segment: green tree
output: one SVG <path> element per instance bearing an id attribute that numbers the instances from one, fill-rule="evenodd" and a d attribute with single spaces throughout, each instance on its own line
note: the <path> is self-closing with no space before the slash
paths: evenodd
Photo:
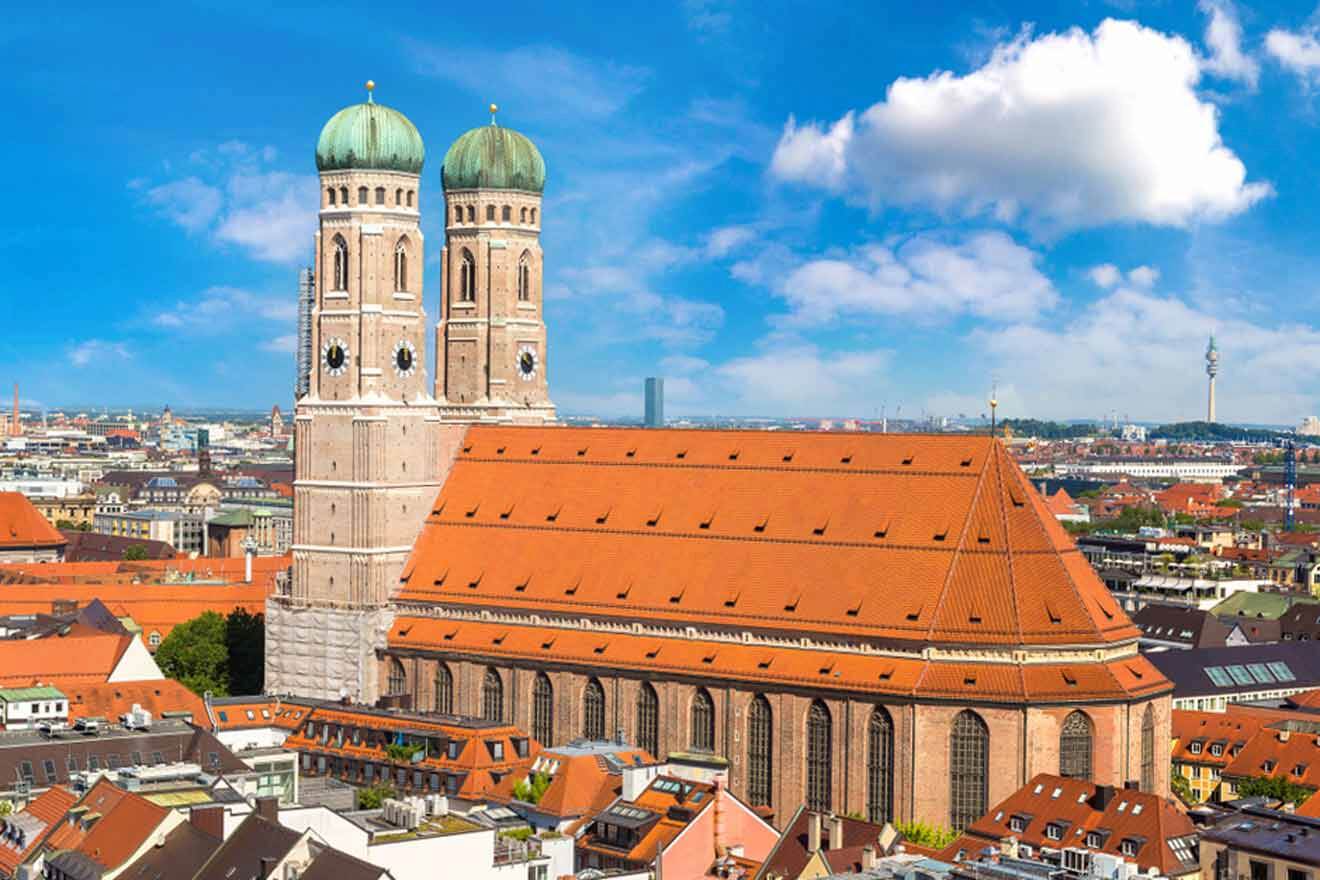
<path id="1" fill-rule="evenodd" d="M 914 821 L 895 823 L 894 828 L 908 841 L 916 845 L 935 849 L 939 849 L 947 846 L 959 836 L 950 828 Z"/>
<path id="2" fill-rule="evenodd" d="M 138 561 L 147 559 L 148 555 L 146 547 L 140 544 L 132 544 L 125 548 L 121 557 L 126 561 Z"/>
<path id="3" fill-rule="evenodd" d="M 1299 805 L 1306 800 L 1314 793 L 1312 789 L 1292 782 L 1282 775 L 1271 777 L 1254 777 L 1236 785 L 1237 794 L 1241 797 L 1262 797 Z"/>
<path id="4" fill-rule="evenodd" d="M 1197 803 L 1199 799 L 1191 788 L 1189 780 L 1182 774 L 1178 772 L 1172 772 L 1170 780 L 1173 793 L 1185 804 L 1191 805 Z"/>
<path id="5" fill-rule="evenodd" d="M 358 810 L 371 810 L 380 808 L 384 800 L 394 795 L 394 789 L 388 784 L 383 783 L 356 790 L 356 804 Z"/>
<path id="6" fill-rule="evenodd" d="M 253 695 L 262 693 L 264 685 L 264 614 L 252 614 L 241 608 L 235 608 L 227 617 L 225 623 L 225 642 L 228 655 L 229 692 L 236 695 Z"/>
<path id="7" fill-rule="evenodd" d="M 551 777 L 543 772 L 538 772 L 529 778 L 516 783 L 514 787 L 514 795 L 516 799 L 531 804 L 537 804 L 551 783 Z"/>
<path id="8" fill-rule="evenodd" d="M 179 681 L 199 695 L 208 690 L 221 696 L 230 694 L 229 659 L 226 641 L 226 619 L 214 611 L 207 612 L 174 628 L 157 649 L 155 656 L 156 662 L 168 677 Z"/>

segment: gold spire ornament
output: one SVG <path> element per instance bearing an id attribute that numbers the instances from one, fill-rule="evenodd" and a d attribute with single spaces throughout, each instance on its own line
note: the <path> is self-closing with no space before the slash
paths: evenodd
<path id="1" fill-rule="evenodd" d="M 498 111 L 498 106 L 494 103 L 489 103 L 489 111 L 491 115 L 491 125 L 496 125 L 496 115 Z"/>
<path id="2" fill-rule="evenodd" d="M 375 86 L 374 80 L 368 79 L 365 84 L 365 87 L 368 93 L 368 103 L 373 103 L 373 93 Z"/>

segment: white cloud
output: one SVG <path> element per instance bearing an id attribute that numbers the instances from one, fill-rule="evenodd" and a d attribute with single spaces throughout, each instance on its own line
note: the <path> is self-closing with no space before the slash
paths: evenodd
<path id="1" fill-rule="evenodd" d="M 668 375 L 675 375 L 684 376 L 707 371 L 710 367 L 710 363 L 703 358 L 687 355 L 676 354 L 667 356 L 661 360 L 660 365 L 662 372 Z"/>
<path id="2" fill-rule="evenodd" d="M 1092 282 L 1103 288 L 1110 288 L 1116 285 L 1122 278 L 1122 274 L 1118 267 L 1111 263 L 1095 265 L 1087 273 Z"/>
<path id="3" fill-rule="evenodd" d="M 1114 411 L 1122 418 L 1169 421 L 1203 418 L 1206 399 L 1204 353 L 1208 336 L 1215 332 L 1222 358 L 1217 384 L 1218 412 L 1220 420 L 1292 423 L 1316 409 L 1316 375 L 1320 374 L 1320 329 L 1288 322 L 1273 326 L 1224 312 L 1218 305 L 1122 286 L 1081 310 L 1074 319 L 1059 325 L 1021 324 L 974 331 L 966 341 L 973 351 L 977 350 L 1015 397 L 1011 414 L 1045 418 L 1097 417 Z"/>
<path id="4" fill-rule="evenodd" d="M 1200 0 L 1197 7 L 1209 17 L 1205 33 L 1205 41 L 1210 50 L 1210 55 L 1202 60 L 1203 70 L 1220 77 L 1239 81 L 1254 89 L 1259 79 L 1259 63 L 1242 49 L 1242 29 L 1235 10 L 1229 0 Z"/>
<path id="5" fill-rule="evenodd" d="M 811 259 L 784 275 L 774 289 L 792 306 L 791 323 L 822 324 L 847 315 L 909 315 L 919 320 L 936 320 L 959 314 L 969 314 L 993 320 L 1031 320 L 1055 305 L 1059 297 L 1051 282 L 1037 269 L 1038 255 L 997 231 L 984 231 L 954 241 L 932 235 L 917 235 L 894 247 L 876 244 L 863 246 L 847 254 Z"/>
<path id="6" fill-rule="evenodd" d="M 701 383 L 723 403 L 725 410 L 747 415 L 802 417 L 867 414 L 875 405 L 876 389 L 887 382 L 891 354 L 884 350 L 843 351 L 823 352 L 814 346 L 802 343 L 788 343 L 782 346 L 768 343 L 759 354 L 731 360 L 714 367 L 710 383 Z"/>
<path id="7" fill-rule="evenodd" d="M 288 325 L 296 319 L 296 302 L 292 293 L 286 296 L 271 296 L 259 295 L 243 289 L 225 286 L 215 286 L 205 290 L 198 296 L 176 302 L 173 306 L 153 309 L 148 316 L 149 322 L 157 327 L 206 333 L 222 332 L 240 326 L 246 326 L 258 319 Z"/>
<path id="8" fill-rule="evenodd" d="M 1022 219 L 1041 228 L 1068 229 L 1123 221 L 1179 226 L 1201 219 L 1217 219 L 1240 213 L 1273 191 L 1267 183 L 1247 182 L 1245 164 L 1221 141 L 1217 108 L 1196 94 L 1202 64 L 1187 41 L 1130 22 L 1108 19 L 1090 34 L 1080 29 L 1034 36 L 1028 32 L 995 48 L 987 64 L 962 77 L 943 70 L 921 79 L 901 78 L 890 84 L 885 97 L 855 118 L 850 112 L 831 126 L 788 120 L 770 165 L 773 177 L 816 186 L 872 204 L 918 205 L 971 215 L 990 214 L 1002 220 Z"/>
<path id="9" fill-rule="evenodd" d="M 168 219 L 190 232 L 195 232 L 209 227 L 221 210 L 223 199 L 220 190 L 205 183 L 196 177 L 190 177 L 148 188 L 145 193 L 146 200 Z M 130 188 L 141 188 L 141 179 L 130 182 Z"/>
<path id="10" fill-rule="evenodd" d="M 566 113 L 576 117 L 608 117 L 623 107 L 644 88 L 652 74 L 645 68 L 592 59 L 549 46 L 525 46 L 504 50 L 443 47 L 406 39 L 405 44 L 419 73 L 451 81 L 487 100 L 498 95 L 512 119 L 553 118 Z M 481 120 L 474 114 L 474 125 Z"/>
<path id="11" fill-rule="evenodd" d="M 125 344 L 121 343 L 98 339 L 91 339 L 71 344 L 66 351 L 70 361 L 74 366 L 81 367 L 95 364 L 103 365 L 111 361 L 121 361 L 131 358 L 131 353 Z"/>
<path id="12" fill-rule="evenodd" d="M 280 353 L 293 353 L 297 350 L 298 338 L 296 334 L 284 334 L 268 340 L 261 345 L 262 349 L 269 352 Z"/>
<path id="13" fill-rule="evenodd" d="M 1309 85 L 1314 85 L 1320 70 L 1320 37 L 1315 29 L 1308 29 L 1297 31 L 1275 28 L 1268 33 L 1265 44 L 1267 52 L 1282 66 L 1299 77 Z"/>
<path id="14" fill-rule="evenodd" d="M 689 28 L 703 36 L 726 32 L 732 22 L 732 16 L 727 3 L 716 0 L 684 0 L 683 8 Z"/>
<path id="15" fill-rule="evenodd" d="M 722 258 L 741 248 L 755 239 L 757 234 L 753 227 L 742 225 L 731 225 L 714 229 L 706 236 L 705 251 L 707 255 L 713 258 Z"/>
<path id="16" fill-rule="evenodd" d="M 1136 267 L 1129 271 L 1127 277 L 1130 283 L 1140 288 L 1148 289 L 1153 287 L 1160 277 L 1160 273 L 1158 269 L 1150 266 L 1142 265 Z"/>

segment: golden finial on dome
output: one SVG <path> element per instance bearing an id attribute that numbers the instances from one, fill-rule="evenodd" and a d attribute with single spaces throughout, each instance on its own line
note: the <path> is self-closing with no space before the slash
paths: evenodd
<path id="1" fill-rule="evenodd" d="M 489 103 L 489 110 L 491 114 L 491 124 L 494 125 L 496 124 L 496 115 L 498 111 L 498 106 L 494 103 Z"/>
<path id="2" fill-rule="evenodd" d="M 368 93 L 368 101 L 369 103 L 373 102 L 373 97 L 372 92 L 374 91 L 375 85 L 374 80 L 368 79 L 365 84 L 365 87 Z"/>

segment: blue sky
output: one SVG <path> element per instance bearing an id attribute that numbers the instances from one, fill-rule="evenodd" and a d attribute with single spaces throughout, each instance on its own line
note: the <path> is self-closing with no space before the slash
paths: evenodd
<path id="1" fill-rule="evenodd" d="M 601 7 L 511 3 L 497 15 L 452 16 L 432 4 L 262 6 L 175 3 L 161 8 L 9 10 L 0 29 L 0 90 L 8 120 L 0 143 L 10 207 L 0 220 L 0 299 L 12 319 L 0 342 L 0 381 L 18 380 L 30 405 L 266 406 L 291 400 L 295 272 L 309 257 L 316 202 L 313 147 L 323 121 L 376 80 L 378 100 L 406 112 L 428 143 L 422 206 L 428 249 L 427 312 L 437 314 L 441 158 L 448 144 L 499 102 L 501 121 L 536 140 L 550 169 L 543 215 L 551 392 L 564 412 L 639 413 L 642 377 L 667 376 L 670 413 L 815 416 L 979 414 L 994 382 L 1006 416 L 1190 419 L 1203 413 L 1205 337 L 1216 331 L 1223 357 L 1218 391 L 1221 420 L 1288 423 L 1320 410 L 1320 250 L 1320 18 L 1311 3 L 1148 2 L 787 4 L 698 2 Z"/>

